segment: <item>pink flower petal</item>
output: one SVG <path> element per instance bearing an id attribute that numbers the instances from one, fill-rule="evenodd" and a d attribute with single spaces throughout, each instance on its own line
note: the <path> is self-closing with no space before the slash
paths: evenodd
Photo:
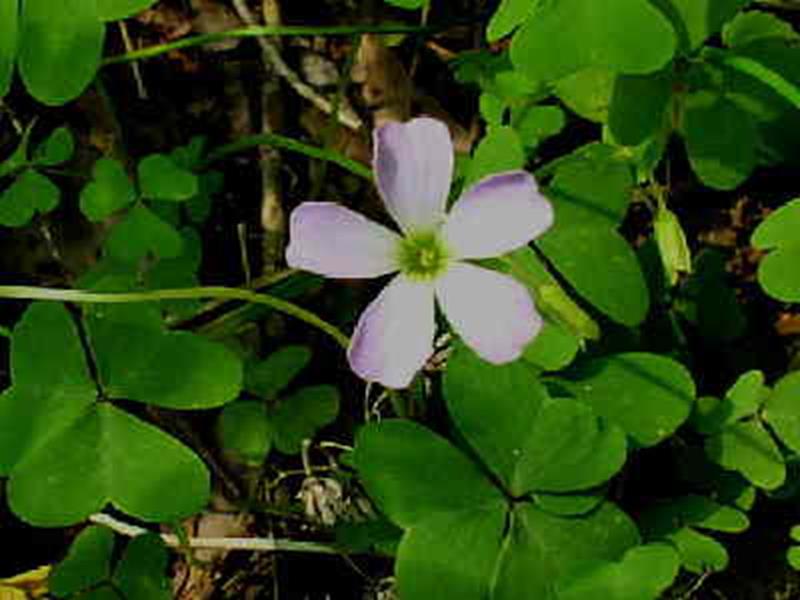
<path id="1" fill-rule="evenodd" d="M 434 293 L 432 284 L 415 282 L 402 275 L 398 275 L 384 288 L 380 294 L 367 308 L 361 316 L 354 332 L 348 352 L 348 359 L 353 371 L 365 380 L 378 382 L 388 388 L 400 388 L 407 387 L 433 351 L 433 341 L 435 329 L 434 314 Z"/>
<path id="2" fill-rule="evenodd" d="M 449 131 L 442 122 L 428 118 L 418 118 L 405 123 L 388 122 L 374 132 L 374 156 L 373 165 L 378 188 L 389 212 L 404 231 L 435 228 L 443 219 L 453 171 L 454 153 Z"/>
<path id="3" fill-rule="evenodd" d="M 396 261 L 400 236 L 386 228 L 341 205 L 330 203 L 306 202 L 295 208 L 290 217 L 290 243 L 286 251 L 286 260 L 290 267 L 307 270 L 330 277 L 349 278 L 368 278 L 390 273 L 398 269 Z"/>
<path id="4" fill-rule="evenodd" d="M 541 329 L 543 323 L 526 288 L 511 277 L 470 264 L 455 262 L 436 283 L 436 296 L 447 318 L 455 330 L 470 347 L 486 361 L 497 364 L 513 361 L 519 357 L 525 347 Z"/>
<path id="5" fill-rule="evenodd" d="M 554 216 L 552 206 L 548 200 L 540 194 L 533 176 L 524 171 L 512 171 L 487 177 L 474 185 L 458 200 L 450 212 L 442 229 L 443 238 L 454 255 L 461 258 L 483 258 L 497 256 L 523 246 L 540 235 L 552 225 Z"/>

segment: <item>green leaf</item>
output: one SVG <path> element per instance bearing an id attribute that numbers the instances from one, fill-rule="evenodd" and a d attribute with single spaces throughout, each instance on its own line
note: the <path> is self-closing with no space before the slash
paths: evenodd
<path id="1" fill-rule="evenodd" d="M 97 13 L 99 18 L 105 21 L 113 21 L 127 18 L 133 16 L 155 4 L 156 0 L 96 0 L 97 4 Z"/>
<path id="2" fill-rule="evenodd" d="M 798 39 L 799 35 L 795 32 L 790 23 L 773 14 L 759 11 L 739 12 L 730 22 L 725 25 L 722 32 L 723 42 L 730 47 L 741 47 L 763 39 L 777 39 L 789 41 Z"/>
<path id="3" fill-rule="evenodd" d="M 523 351 L 522 359 L 540 369 L 546 371 L 554 371 L 565 367 L 572 362 L 580 349 L 580 339 L 563 326 L 546 321 L 536 338 Z"/>
<path id="4" fill-rule="evenodd" d="M 494 365 L 482 360 L 470 349 L 462 344 L 458 344 L 448 362 L 448 366 L 444 376 L 443 391 L 449 411 L 460 431 L 493 472 L 508 485 L 512 482 L 526 440 L 531 436 L 534 424 L 542 404 L 547 399 L 547 392 L 530 367 L 523 362 L 517 361 L 501 365 Z"/>
<path id="5" fill-rule="evenodd" d="M 563 110 L 556 106 L 529 105 L 513 106 L 511 112 L 511 125 L 516 130 L 523 145 L 527 148 L 534 148 L 543 140 L 559 133 L 564 127 L 566 123 L 566 118 Z"/>
<path id="6" fill-rule="evenodd" d="M 512 495 L 519 496 L 532 491 L 560 493 L 590 488 L 606 481 L 622 468 L 626 458 L 626 435 L 617 425 L 608 425 L 597 418 L 589 406 L 570 399 L 546 399 L 534 420 L 532 428 L 524 444 L 511 487 Z"/>
<path id="7" fill-rule="evenodd" d="M 556 206 L 556 225 L 571 226 L 576 222 L 598 224 L 615 227 L 620 224 L 627 212 L 634 182 L 630 165 L 619 158 L 616 149 L 596 142 L 582 147 L 568 156 L 561 158 L 555 168 L 555 176 L 545 192 L 552 197 Z"/>
<path id="8" fill-rule="evenodd" d="M 93 405 L 71 424 L 26 455 L 13 471 L 8 486 L 9 506 L 23 519 L 36 526 L 63 526 L 79 522 L 110 502 L 122 511 L 147 521 L 158 522 L 172 521 L 195 513 L 205 504 L 209 495 L 209 477 L 204 465 L 191 451 L 161 431 L 121 411 L 108 403 Z M 171 483 L 171 493 L 165 495 L 163 485 L 166 480 Z"/>
<path id="9" fill-rule="evenodd" d="M 549 514 L 528 503 L 520 503 L 514 511 L 514 519 L 522 519 L 521 525 L 529 530 L 531 538 L 536 540 L 547 552 L 547 558 L 552 564 L 556 580 L 574 570 L 577 566 L 589 561 L 605 560 L 612 561 L 620 560 L 627 550 L 639 544 L 640 538 L 636 525 L 628 516 L 612 503 L 604 502 L 597 509 L 579 518 L 565 518 Z"/>
<path id="10" fill-rule="evenodd" d="M 557 207 L 555 227 L 538 240 L 537 244 L 557 269 L 578 293 L 613 320 L 627 326 L 635 326 L 643 321 L 649 309 L 649 292 L 637 257 L 626 241 L 617 232 L 598 224 L 559 224 Z"/>
<path id="11" fill-rule="evenodd" d="M 654 4 L 662 9 L 672 22 L 680 41 L 681 52 L 688 53 L 700 46 L 706 39 L 720 31 L 725 23 L 732 18 L 743 7 L 748 4 L 749 0 L 654 0 Z"/>
<path id="12" fill-rule="evenodd" d="M 267 400 L 275 398 L 297 375 L 310 362 L 312 354 L 310 348 L 303 346 L 296 345 L 292 346 L 286 346 L 274 352 L 262 361 L 249 363 L 245 372 L 245 389 Z"/>
<path id="13" fill-rule="evenodd" d="M 631 548 L 619 562 L 604 562 L 592 563 L 563 579 L 558 592 L 558 600 L 582 600 L 593 597 L 601 597 L 607 600 L 651 600 L 660 596 L 676 577 L 680 567 L 680 561 L 677 552 L 670 546 L 660 542 Z"/>
<path id="14" fill-rule="evenodd" d="M 751 420 L 732 424 L 706 440 L 706 451 L 709 458 L 723 467 L 738 472 L 756 486 L 766 489 L 775 489 L 783 483 L 786 475 L 786 470 L 783 458 L 779 449 L 766 429 L 758 421 Z"/>
<path id="15" fill-rule="evenodd" d="M 555 93 L 564 103 L 568 107 L 578 115 L 594 122 L 603 123 L 607 121 L 610 101 L 615 77 L 613 72 L 603 67 L 591 67 L 582 69 L 555 82 Z"/>
<path id="16" fill-rule="evenodd" d="M 4 97 L 9 91 L 13 77 L 15 61 L 17 50 L 19 35 L 18 4 L 16 0 L 6 0 L 0 3 L 0 98 Z"/>
<path id="17" fill-rule="evenodd" d="M 222 445 L 225 450 L 232 453 L 239 459 L 249 465 L 256 466 L 263 463 L 272 446 L 274 435 L 274 431 L 268 419 L 266 408 L 261 402 L 249 401 L 237 401 L 225 407 L 218 422 L 218 430 Z"/>
<path id="18" fill-rule="evenodd" d="M 115 570 L 113 581 L 127 600 L 169 600 L 173 597 L 171 591 L 170 579 L 166 577 L 168 562 L 168 553 L 160 537 L 156 534 L 147 534 L 136 537 L 129 542 L 121 559 Z"/>
<path id="19" fill-rule="evenodd" d="M 125 323 L 94 314 L 89 324 L 90 339 L 95 351 L 102 387 L 107 395 L 175 409 L 196 409 L 220 406 L 234 399 L 241 389 L 242 368 L 240 359 L 223 345 L 189 332 L 164 332 L 143 327 L 136 321 Z"/>
<path id="20" fill-rule="evenodd" d="M 518 134 L 511 127 L 505 126 L 491 128 L 475 149 L 468 171 L 466 185 L 470 185 L 491 174 L 520 168 L 524 165 L 525 159 L 524 151 Z"/>
<path id="21" fill-rule="evenodd" d="M 546 318 L 553 321 L 575 339 L 577 344 L 586 339 L 598 339 L 600 335 L 599 327 L 586 312 L 571 299 L 533 251 L 527 247 L 523 247 L 501 258 L 508 266 L 508 272 L 527 287 L 536 299 L 537 307 Z M 546 325 L 539 337 L 546 334 Z M 536 345 L 536 339 L 526 350 Z"/>
<path id="22" fill-rule="evenodd" d="M 771 393 L 766 400 L 762 416 L 766 420 L 783 443 L 796 452 L 800 452 L 800 404 L 798 400 L 800 396 L 800 372 L 792 372 L 780 379 L 775 385 Z"/>
<path id="23" fill-rule="evenodd" d="M 758 281 L 767 293 L 777 299 L 788 302 L 800 302 L 800 273 L 797 268 L 797 261 L 800 256 L 800 243 L 797 239 L 796 233 L 800 225 L 800 198 L 791 201 L 774 212 L 757 227 L 750 241 L 758 249 L 771 251 L 760 262 L 758 272 Z"/>
<path id="24" fill-rule="evenodd" d="M 181 254 L 183 247 L 182 237 L 175 228 L 159 218 L 150 210 L 142 204 L 137 204 L 130 211 L 112 230 L 106 242 L 106 249 L 112 258 L 128 263 L 135 263 L 139 261 L 151 252 L 162 258 L 174 258 Z"/>
<path id="25" fill-rule="evenodd" d="M 499 552 L 506 511 L 501 501 L 497 500 L 481 510 L 477 510 L 432 514 L 420 524 L 407 531 L 399 545 L 396 566 L 396 572 L 399 592 L 405 600 L 427 600 L 446 597 L 469 599 L 489 598 L 494 566 Z"/>
<path id="26" fill-rule="evenodd" d="M 595 413 L 620 426 L 641 446 L 649 446 L 657 444 L 673 433 L 688 417 L 694 404 L 695 388 L 690 374 L 682 365 L 667 357 L 645 353 L 623 353 L 590 361 L 577 371 L 578 382 L 564 382 L 575 396 L 592 407 Z"/>
<path id="27" fill-rule="evenodd" d="M 55 6 L 51 0 L 25 0 L 22 5 L 18 65 L 21 76 L 29 92 L 39 101 L 50 106 L 61 105 L 79 96 L 94 78 L 100 63 L 104 38 L 104 27 L 97 17 L 95 3 L 84 0 L 62 0 Z"/>
<path id="28" fill-rule="evenodd" d="M 718 432 L 725 426 L 744 418 L 752 416 L 757 412 L 769 391 L 764 384 L 764 377 L 762 371 L 752 370 L 740 376 L 731 388 L 727 391 L 725 399 L 720 401 L 715 398 L 701 398 L 696 405 L 696 410 L 692 417 L 692 423 L 699 432 L 708 434 Z"/>
<path id="29" fill-rule="evenodd" d="M 17 227 L 27 224 L 37 212 L 44 213 L 51 211 L 58 205 L 60 198 L 60 191 L 48 178 L 32 169 L 27 169 L 0 195 L 0 225 L 12 227 Z"/>
<path id="30" fill-rule="evenodd" d="M 681 557 L 682 566 L 687 570 L 693 573 L 700 574 L 712 571 L 724 571 L 729 563 L 729 557 L 724 545 L 709 536 L 705 535 L 690 528 L 684 528 L 670 535 L 667 539 L 675 545 Z"/>
<path id="31" fill-rule="evenodd" d="M 792 568 L 796 570 L 800 570 L 800 546 L 791 546 L 787 551 L 787 560 Z"/>
<path id="32" fill-rule="evenodd" d="M 502 0 L 489 22 L 486 34 L 488 42 L 494 42 L 507 35 L 526 21 L 528 17 L 534 13 L 542 3 L 542 0 Z"/>
<path id="33" fill-rule="evenodd" d="M 92 181 L 85 186 L 81 193 L 80 200 L 80 207 L 83 214 L 92 221 L 97 222 L 101 221 L 115 212 L 131 204 L 136 198 L 136 192 L 121 163 L 113 159 L 101 158 L 94 164 Z"/>
<path id="34" fill-rule="evenodd" d="M 104 527 L 92 525 L 80 532 L 71 545 L 66 558 L 53 569 L 49 579 L 50 591 L 60 597 L 70 595 L 79 592 L 108 580 L 111 575 L 110 561 L 114 543 L 114 533 Z"/>
<path id="35" fill-rule="evenodd" d="M 667 111 L 672 95 L 673 77 L 670 69 L 644 75 L 620 75 L 615 79 L 610 104 L 608 125 L 616 141 L 623 145 L 636 146 L 642 143 L 667 125 Z"/>
<path id="36" fill-rule="evenodd" d="M 50 135 L 41 145 L 36 148 L 33 158 L 34 163 L 41 166 L 54 166 L 65 162 L 71 158 L 73 154 L 75 145 L 74 138 L 70 130 L 66 127 L 61 127 L 53 131 Z"/>
<path id="37" fill-rule="evenodd" d="M 14 386 L 0 396 L 0 422 L 15 423 L 14 427 L 0 428 L 0 474 L 8 475 L 21 458 L 78 417 L 93 399 L 96 389 L 86 367 L 82 348 L 70 316 L 62 305 L 51 303 L 34 303 L 28 309 L 14 330 L 11 342 L 11 369 Z M 42 344 L 42 339 L 47 339 L 48 344 Z"/>
<path id="38" fill-rule="evenodd" d="M 553 549 L 557 552 L 559 548 L 548 548 L 536 531 L 532 530 L 526 510 L 522 508 L 510 512 L 509 526 L 503 544 L 503 551 L 500 556 L 492 600 L 523 600 L 527 598 L 534 598 L 544 600 L 556 600 L 554 574 L 555 569 L 552 557 Z"/>
<path id="39" fill-rule="evenodd" d="M 610 0 L 601 4 L 591 0 L 561 0 L 546 5 L 534 18 L 529 19 L 515 35 L 511 47 L 511 61 L 533 80 L 554 81 L 588 67 L 604 67 L 618 73 L 647 73 L 660 69 L 670 60 L 675 50 L 675 35 L 667 19 L 646 0 Z"/>
<path id="40" fill-rule="evenodd" d="M 142 195 L 144 198 L 172 201 L 183 201 L 189 199 L 198 194 L 199 186 L 197 176 L 177 164 L 171 157 L 161 154 L 153 154 L 142 159 L 138 165 L 138 177 Z"/>
<path id="41" fill-rule="evenodd" d="M 358 432 L 354 462 L 367 491 L 389 518 L 404 528 L 413 527 L 438 513 L 449 513 L 495 506 L 504 500 L 502 494 L 493 486 L 476 465 L 444 439 L 415 423 L 402 420 L 389 420 L 374 424 L 368 424 Z"/>
<path id="42" fill-rule="evenodd" d="M 726 190 L 735 188 L 747 179 L 756 165 L 756 150 L 758 146 L 758 134 L 754 123 L 750 115 L 728 99 L 709 92 L 704 91 L 687 96 L 683 125 L 683 131 L 689 159 L 693 169 L 703 183 L 713 188 Z"/>
<path id="43" fill-rule="evenodd" d="M 333 421 L 339 413 L 339 397 L 338 390 L 331 386 L 321 385 L 306 387 L 282 399 L 271 415 L 275 433 L 274 446 L 280 451 L 286 454 L 294 454 L 300 452 L 303 440 L 312 438 L 319 429 Z"/>
<path id="44" fill-rule="evenodd" d="M 649 537 L 661 537 L 674 532 L 681 528 L 688 526 L 717 531 L 732 533 L 744 531 L 749 525 L 749 521 L 745 513 L 736 508 L 718 503 L 710 498 L 699 495 L 689 495 L 677 498 L 656 506 L 647 512 L 643 521 Z"/>
<path id="45" fill-rule="evenodd" d="M 490 127 L 502 126 L 507 107 L 506 103 L 501 98 L 489 93 L 481 93 L 479 100 L 479 111 L 482 117 Z"/>

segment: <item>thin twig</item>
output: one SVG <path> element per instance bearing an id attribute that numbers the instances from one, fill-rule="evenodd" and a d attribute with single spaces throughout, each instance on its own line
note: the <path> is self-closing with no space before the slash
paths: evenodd
<path id="1" fill-rule="evenodd" d="M 243 550 L 255 552 L 299 552 L 338 555 L 341 551 L 327 544 L 274 538 L 213 537 L 188 537 L 188 544 L 183 544 L 175 534 L 159 534 L 165 545 L 176 548 L 181 547 L 212 549 L 231 550 Z M 104 513 L 97 513 L 88 518 L 92 523 L 106 527 L 124 536 L 135 537 L 153 532 L 147 529 L 121 521 Z"/>
<path id="2" fill-rule="evenodd" d="M 148 100 L 148 94 L 145 87 L 138 61 L 132 61 L 130 64 L 133 76 L 136 84 L 138 96 L 142 100 Z M 126 52 L 131 52 L 134 50 L 125 21 L 121 19 L 118 23 L 123 42 Z"/>

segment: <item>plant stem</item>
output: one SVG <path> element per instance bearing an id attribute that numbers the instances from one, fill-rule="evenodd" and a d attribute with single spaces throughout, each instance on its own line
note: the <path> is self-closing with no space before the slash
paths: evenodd
<path id="1" fill-rule="evenodd" d="M 184 544 L 177 535 L 170 534 L 159 534 L 166 546 L 179 548 L 188 546 L 193 549 L 203 548 L 210 549 L 243 550 L 262 552 L 273 552 L 277 551 L 292 552 L 304 552 L 322 554 L 342 554 L 339 550 L 329 545 L 316 542 L 310 542 L 271 538 L 229 537 L 189 537 Z M 98 513 L 89 517 L 90 522 L 104 526 L 122 535 L 133 537 L 152 532 L 147 529 L 124 522 L 103 513 Z"/>
<path id="2" fill-rule="evenodd" d="M 210 44 L 229 39 L 270 36 L 281 36 L 285 37 L 298 36 L 345 35 L 355 35 L 369 33 L 384 35 L 401 33 L 416 34 L 432 33 L 443 28 L 437 27 L 398 24 L 365 26 L 361 25 L 316 27 L 312 26 L 254 26 L 187 37 L 171 42 L 155 45 L 126 53 L 108 57 L 102 62 L 103 66 L 153 58 L 175 50 Z"/>
<path id="3" fill-rule="evenodd" d="M 245 301 L 265 305 L 312 325 L 329 335 L 343 348 L 348 348 L 349 338 L 336 327 L 307 310 L 287 301 L 265 294 L 243 289 L 218 286 L 155 290 L 139 292 L 111 293 L 88 292 L 80 290 L 25 286 L 0 286 L 0 298 L 86 303 L 126 303 L 189 299 L 216 298 Z"/>
<path id="4" fill-rule="evenodd" d="M 244 151 L 262 145 L 272 145 L 285 150 L 302 154 L 313 158 L 331 162 L 354 174 L 372 181 L 372 171 L 366 166 L 335 151 L 306 144 L 287 137 L 272 133 L 261 133 L 242 137 L 231 143 L 221 146 L 210 152 L 200 167 L 202 169 L 207 168 L 211 164 L 229 155 Z"/>

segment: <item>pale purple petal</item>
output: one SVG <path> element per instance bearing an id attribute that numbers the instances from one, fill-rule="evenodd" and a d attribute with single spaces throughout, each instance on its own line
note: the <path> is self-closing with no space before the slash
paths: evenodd
<path id="1" fill-rule="evenodd" d="M 523 246 L 546 231 L 553 224 L 553 208 L 549 201 L 540 194 L 533 176 L 524 171 L 513 171 L 487 177 L 474 185 L 458 200 L 450 212 L 442 229 L 442 234 L 450 250 L 459 258 L 483 258 L 497 256 Z"/>
<path id="2" fill-rule="evenodd" d="M 543 324 L 529 293 L 524 286 L 509 276 L 469 264 L 456 262 L 448 270 L 436 283 L 436 295 L 445 315 L 457 333 L 480 357 L 489 362 L 498 364 L 512 361 L 519 357 L 525 347 L 540 330 Z"/>
<path id="3" fill-rule="evenodd" d="M 289 266 L 332 277 L 347 278 L 366 278 L 380 276 L 397 270 L 396 257 L 401 239 L 399 235 L 351 210 L 338 204 L 319 202 L 306 202 L 295 208 L 290 217 L 290 243 L 286 251 L 286 259 Z"/>
<path id="4" fill-rule="evenodd" d="M 367 308 L 361 316 L 352 337 L 348 355 L 350 366 L 357 375 L 368 381 L 378 382 L 388 388 L 400 388 L 407 387 L 432 353 L 435 323 L 434 318 L 434 292 L 432 284 L 411 281 L 403 275 L 398 275 L 384 288 L 380 294 Z"/>
<path id="5" fill-rule="evenodd" d="M 453 171 L 454 151 L 448 129 L 442 122 L 428 118 L 418 118 L 405 123 L 390 122 L 377 129 L 374 135 L 374 156 L 373 165 L 378 188 L 388 210 L 404 231 L 435 228 L 443 219 Z"/>

